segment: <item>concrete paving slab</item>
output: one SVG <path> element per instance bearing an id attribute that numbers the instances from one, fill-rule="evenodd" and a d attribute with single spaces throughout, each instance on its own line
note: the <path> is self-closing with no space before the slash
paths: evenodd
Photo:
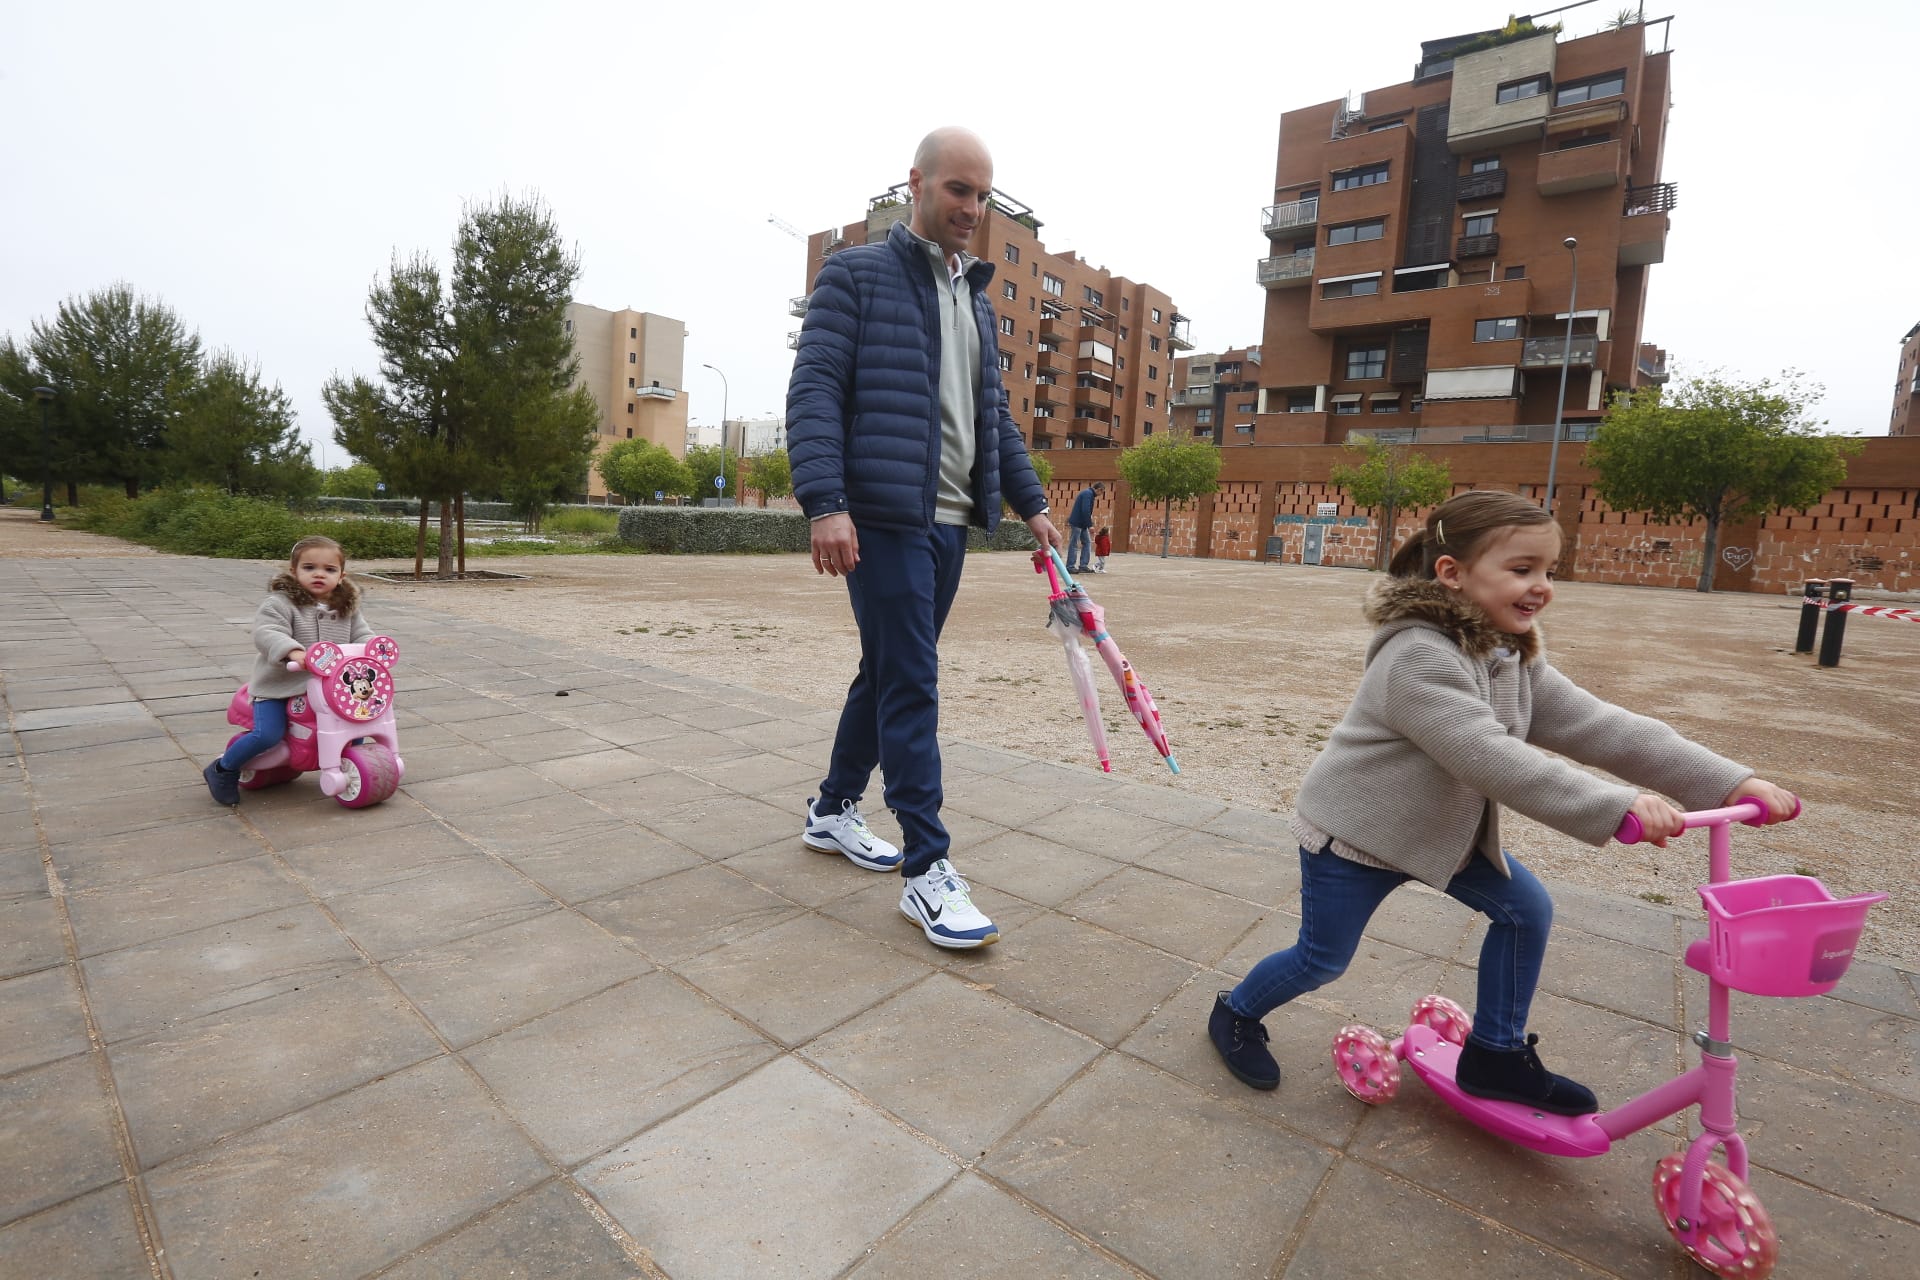
<path id="1" fill-rule="evenodd" d="M 403 876 L 372 887 L 328 899 L 328 906 L 355 944 L 377 959 L 385 959 L 491 930 L 558 909 L 558 904 L 506 865 L 481 857 L 423 874 Z"/>
<path id="2" fill-rule="evenodd" d="M 604 897 L 654 879 L 707 863 L 697 853 L 640 828 L 624 825 L 607 831 L 557 842 L 531 852 L 502 854 L 503 859 L 547 894 L 575 907 L 589 900 Z"/>
<path id="3" fill-rule="evenodd" d="M 68 891 L 81 892 L 130 881 L 250 858 L 261 853 L 264 847 L 254 833 L 211 804 L 206 816 L 139 833 L 98 839 L 79 836 L 51 846 L 55 869 Z"/>
<path id="4" fill-rule="evenodd" d="M 554 1181 L 542 1185 L 380 1274 L 380 1280 L 514 1280 L 539 1276 L 547 1280 L 617 1280 L 649 1276 L 627 1252 L 581 1194 L 566 1183 Z"/>
<path id="5" fill-rule="evenodd" d="M 70 894 L 65 902 L 80 956 L 90 956 L 289 906 L 308 900 L 304 887 L 284 870 L 278 859 L 264 855 L 212 866 L 171 873 Z"/>
<path id="6" fill-rule="evenodd" d="M 945 1280 L 1014 1280 L 1129 1280 L 1139 1274 L 1089 1240 L 1070 1233 L 1026 1203 L 975 1176 L 969 1174 L 953 1182 L 884 1241 L 849 1275 L 860 1280 L 936 1275 Z M 955 1249 L 956 1240 L 991 1241 L 990 1246 L 974 1249 Z"/>
<path id="7" fill-rule="evenodd" d="M 151 1280 L 152 1270 L 138 1232 L 127 1187 L 115 1184 L 70 1200 L 0 1228 L 0 1275 L 27 1277 L 75 1276 L 95 1280 Z"/>
<path id="8" fill-rule="evenodd" d="M 103 1090 L 99 1063 L 90 1055 L 76 1055 L 0 1078 L 0 1134 L 7 1156 L 0 1163 L 0 1226 L 117 1180 L 123 1176 L 114 1137 L 112 1105 Z"/>
<path id="9" fill-rule="evenodd" d="M 0 1077 L 87 1051 L 90 1042 L 71 965 L 61 964 L 0 982 L 0 1027 L 7 1031 L 0 1039 Z"/>
<path id="10" fill-rule="evenodd" d="M 0 903 L 48 897 L 50 892 L 44 864 L 38 850 L 37 834 L 30 827 L 23 833 L 25 838 L 10 844 L 0 838 Z"/>
<path id="11" fill-rule="evenodd" d="M 468 840 L 488 851 L 506 855 L 535 853 L 558 844 L 628 829 L 624 823 L 590 802 L 569 792 L 559 791 L 454 818 L 449 824 Z"/>
<path id="12" fill-rule="evenodd" d="M 1215 963 L 1267 914 L 1265 907 L 1149 871 L 1128 867 L 1060 906 L 1062 912 L 1208 967 Z"/>
<path id="13" fill-rule="evenodd" d="M 1909 1104 L 1920 1102 L 1920 1019 L 1895 1014 L 1828 995 L 1810 999 L 1787 1000 L 1734 995 L 1731 1038 L 1739 1050 L 1866 1087 Z M 1683 984 L 1688 1026 L 1705 1024 L 1709 984 L 1703 975 L 1686 969 Z"/>
<path id="14" fill-rule="evenodd" d="M 752 798 L 716 791 L 713 795 L 648 814 L 639 820 L 650 830 L 711 857 L 722 859 L 792 836 L 800 824 L 791 810 L 780 808 Z"/>
<path id="15" fill-rule="evenodd" d="M 0 980 L 62 963 L 66 959 L 64 922 L 57 902 L 48 895 L 0 902 Z"/>
<path id="16" fill-rule="evenodd" d="M 1150 1011 L 1182 986 L 1195 971 L 1196 966 L 1119 935 L 1055 914 L 1037 916 L 1019 929 L 1019 945 L 993 957 L 993 989 L 1040 1014 L 1056 1020 L 1107 1045 L 1116 1045 L 1140 1024 Z"/>
<path id="17" fill-rule="evenodd" d="M 990 886 L 1035 903 L 1055 907 L 1118 873 L 1124 864 L 1097 855 L 1057 844 L 1024 831 L 1004 831 L 984 840 L 954 841 L 953 862 L 971 884 Z"/>
<path id="18" fill-rule="evenodd" d="M 662 771 L 580 790 L 579 794 L 617 817 L 643 822 L 651 815 L 676 805 L 714 798 L 724 794 L 721 788 L 687 772 L 670 768 Z"/>
<path id="19" fill-rule="evenodd" d="M 797 914 L 801 908 L 732 873 L 711 865 L 702 865 L 581 904 L 579 910 L 615 935 L 630 942 L 657 964 L 676 965 L 733 940 L 757 933 Z"/>

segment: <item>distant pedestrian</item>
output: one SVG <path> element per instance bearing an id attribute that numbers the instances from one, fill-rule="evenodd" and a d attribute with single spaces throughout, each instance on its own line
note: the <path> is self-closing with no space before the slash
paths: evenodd
<path id="1" fill-rule="evenodd" d="M 990 283 L 995 267 L 966 252 L 992 197 L 992 162 L 981 140 L 963 129 L 945 128 L 922 140 L 910 170 L 911 218 L 892 227 L 884 243 L 844 249 L 824 263 L 814 283 L 790 382 L 787 417 L 794 492 L 812 523 L 812 562 L 817 572 L 844 577 L 861 642 L 861 660 L 838 723 L 827 775 L 807 810 L 801 839 L 811 849 L 843 855 L 865 870 L 898 871 L 905 878 L 898 908 L 938 947 L 961 949 L 993 944 L 1000 935 L 948 858 L 950 837 L 940 818 L 943 793 L 938 741 L 937 641 L 959 585 L 970 525 L 991 533 L 1000 519 L 1003 496 L 1040 543 L 1036 564 L 1062 540 L 1007 404 Z M 906 848 L 898 850 L 868 829 L 857 806 L 877 764 L 884 773 L 886 805 L 898 816 Z"/>
<path id="2" fill-rule="evenodd" d="M 1095 557 L 1094 572 L 1099 573 L 1105 573 L 1107 559 L 1111 551 L 1111 540 L 1107 526 L 1102 526 L 1095 535 L 1094 542 L 1094 553 Z"/>
<path id="3" fill-rule="evenodd" d="M 280 743 L 287 731 L 287 700 L 306 691 L 307 673 L 287 666 L 304 660 L 307 648 L 322 641 L 343 644 L 362 642 L 374 633 L 358 611 L 359 589 L 346 575 L 344 550 L 331 538 L 315 535 L 300 539 L 292 549 L 288 566 L 270 582 L 270 593 L 258 607 L 252 623 L 252 639 L 259 654 L 247 685 L 253 712 L 252 729 L 231 742 L 225 752 L 202 771 L 213 800 L 229 807 L 239 804 L 239 777 L 245 763 Z"/>
<path id="4" fill-rule="evenodd" d="M 1069 535 L 1067 558 L 1069 572 L 1075 574 L 1086 572 L 1089 568 L 1091 549 L 1091 533 L 1094 521 L 1094 508 L 1097 496 L 1103 491 L 1103 484 L 1096 482 L 1084 488 L 1077 495 L 1068 515 Z"/>

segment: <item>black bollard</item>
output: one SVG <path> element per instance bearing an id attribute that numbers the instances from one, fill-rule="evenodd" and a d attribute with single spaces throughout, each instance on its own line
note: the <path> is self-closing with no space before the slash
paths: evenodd
<path id="1" fill-rule="evenodd" d="M 1814 649 L 1816 632 L 1822 610 L 1819 603 L 1824 596 L 1827 584 L 1826 580 L 1815 579 L 1806 581 L 1803 594 L 1804 604 L 1801 612 L 1794 650 L 1794 654 L 1811 654 Z"/>
<path id="2" fill-rule="evenodd" d="M 1834 579 L 1829 582 L 1827 618 L 1822 636 L 1817 662 L 1820 667 L 1837 667 L 1843 644 L 1847 612 L 1832 606 L 1850 602 L 1854 581 L 1849 579 Z"/>

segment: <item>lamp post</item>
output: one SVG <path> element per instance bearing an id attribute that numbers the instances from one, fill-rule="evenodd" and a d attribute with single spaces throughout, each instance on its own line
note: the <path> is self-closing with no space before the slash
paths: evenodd
<path id="1" fill-rule="evenodd" d="M 720 438 L 720 476 L 724 482 L 727 447 L 727 409 L 729 393 L 728 381 L 724 372 L 709 363 L 702 363 L 704 367 L 714 372 L 721 377 L 723 385 L 723 411 L 719 434 Z M 722 488 L 721 495 L 726 492 Z"/>
<path id="2" fill-rule="evenodd" d="M 1551 443 L 1544 510 L 1551 516 L 1554 508 L 1555 478 L 1571 355 L 1571 347 L 1575 312 L 1577 308 L 1577 238 L 1570 236 L 1562 240 L 1571 257 L 1570 293 L 1562 356 L 1558 398 L 1556 402 L 1553 436 Z"/>
<path id="3" fill-rule="evenodd" d="M 33 392 L 41 407 L 42 427 L 43 503 L 40 521 L 50 522 L 55 519 L 52 494 L 50 415 L 50 406 L 57 393 L 54 388 L 46 386 L 36 386 Z"/>

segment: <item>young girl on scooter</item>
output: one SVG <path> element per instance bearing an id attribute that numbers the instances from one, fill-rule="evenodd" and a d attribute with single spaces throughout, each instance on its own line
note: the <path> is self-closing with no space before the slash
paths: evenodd
<path id="1" fill-rule="evenodd" d="M 307 672 L 289 669 L 287 664 L 303 661 L 307 647 L 324 640 L 339 644 L 362 642 L 374 633 L 358 610 L 359 592 L 346 574 L 344 550 L 331 538 L 312 534 L 294 544 L 287 568 L 270 582 L 270 593 L 259 605 L 252 624 L 253 641 L 259 652 L 248 684 L 254 712 L 253 726 L 202 771 L 213 799 L 222 805 L 238 805 L 241 766 L 282 740 L 287 729 L 286 701 L 306 691 Z"/>
<path id="2" fill-rule="evenodd" d="M 1547 753 L 1555 752 L 1676 797 L 1689 810 L 1759 799 L 1777 822 L 1793 815 L 1794 797 L 1660 723 L 1604 702 L 1576 686 L 1547 662 L 1535 619 L 1553 598 L 1561 531 L 1544 510 L 1511 493 L 1472 490 L 1443 502 L 1392 558 L 1389 577 L 1370 591 L 1364 612 L 1375 626 L 1357 695 L 1300 786 L 1290 827 L 1300 842 L 1301 928 L 1295 946 L 1262 959 L 1235 989 L 1218 993 L 1209 1035 L 1232 1075 L 1256 1089 L 1276 1089 L 1281 1073 L 1267 1046 L 1266 1013 L 1344 973 L 1373 912 L 1396 887 L 1415 878 L 1488 916 L 1472 1030 L 1459 1056 L 1456 1083 L 1466 1093 L 1575 1116 L 1598 1109 L 1592 1091 L 1543 1067 L 1526 1026 L 1553 915 L 1551 900 L 1537 878 L 1500 845 L 1502 805 L 1598 847 L 1610 838 L 1630 811 L 1657 846 L 1683 829 L 1680 812 L 1659 795 L 1595 777 Z"/>

